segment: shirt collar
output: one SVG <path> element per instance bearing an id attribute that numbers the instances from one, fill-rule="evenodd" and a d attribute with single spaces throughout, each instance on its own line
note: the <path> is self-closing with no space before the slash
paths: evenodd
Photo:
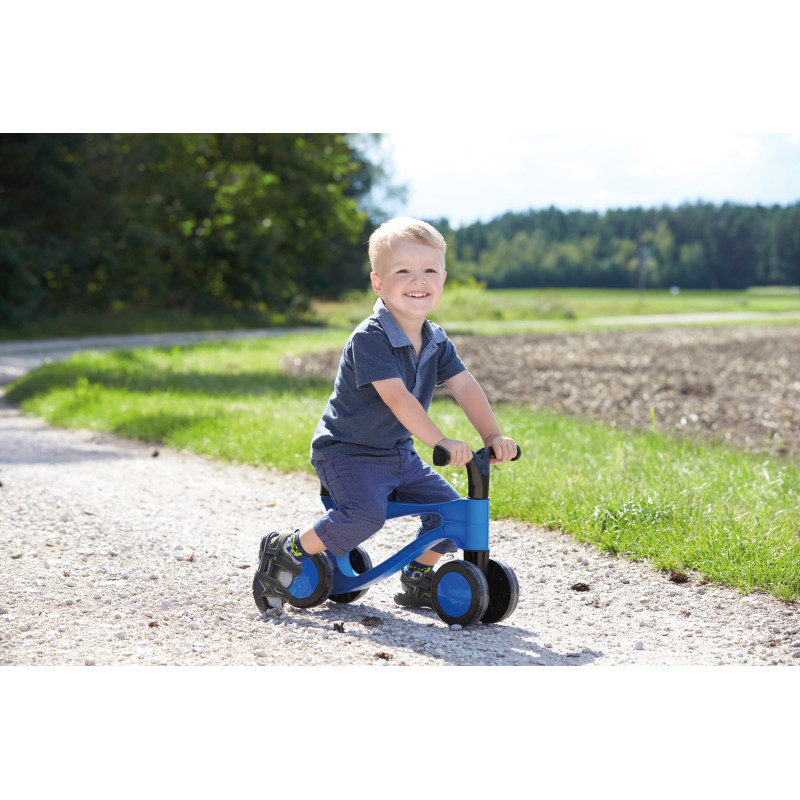
<path id="1" fill-rule="evenodd" d="M 382 298 L 378 298 L 373 308 L 374 313 L 387 336 L 392 347 L 398 348 L 412 345 L 411 341 L 387 309 Z M 423 333 L 426 341 L 432 341 L 439 342 L 444 341 L 446 337 L 443 330 L 426 319 L 423 325 Z"/>

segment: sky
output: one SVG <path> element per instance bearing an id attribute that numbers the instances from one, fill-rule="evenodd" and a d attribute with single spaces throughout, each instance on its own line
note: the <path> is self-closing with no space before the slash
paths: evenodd
<path id="1" fill-rule="evenodd" d="M 742 0 L 675 0 L 668 6 L 627 0 L 542 2 L 432 3 L 428 0 L 405 0 L 401 7 L 362 0 L 269 4 L 231 0 L 221 16 L 209 0 L 141 0 L 136 16 L 93 0 L 76 0 L 71 5 L 46 0 L 32 4 L 11 4 L 9 29 L 16 32 L 0 51 L 0 68 L 11 74 L 0 110 L 0 130 L 57 131 L 340 131 L 385 133 L 394 182 L 408 186 L 408 203 L 386 210 L 430 219 L 447 218 L 454 227 L 506 213 L 555 206 L 564 210 L 672 206 L 687 202 L 788 204 L 800 201 L 800 107 L 796 100 L 797 51 L 795 18 L 782 0 L 760 0 L 756 8 Z M 47 6 L 47 25 L 40 25 L 41 6 Z M 143 48 L 160 56 L 143 59 Z"/>
<path id="2" fill-rule="evenodd" d="M 603 211 L 610 208 L 674 206 L 697 202 L 788 205 L 800 201 L 800 133 L 733 133 L 697 131 L 667 134 L 475 132 L 457 132 L 421 130 L 386 134 L 385 154 L 394 167 L 394 182 L 408 186 L 408 201 L 395 212 L 427 219 L 447 218 L 455 228 L 479 220 L 485 222 L 508 211 L 524 211 L 555 206 L 563 210 Z"/>

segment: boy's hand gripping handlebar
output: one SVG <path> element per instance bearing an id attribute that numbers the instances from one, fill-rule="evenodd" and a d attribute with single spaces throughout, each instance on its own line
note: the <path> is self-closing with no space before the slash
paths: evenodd
<path id="1" fill-rule="evenodd" d="M 473 499 L 488 499 L 489 491 L 490 460 L 494 457 L 493 448 L 485 447 L 473 452 L 473 458 L 465 466 L 468 476 L 468 498 Z M 449 462 L 449 453 L 443 447 L 436 445 L 433 451 L 433 462 L 435 466 L 447 466 Z M 510 460 L 515 461 L 521 457 L 521 450 L 518 445 L 516 456 Z"/>
<path id="2" fill-rule="evenodd" d="M 449 465 L 449 454 L 447 450 L 439 445 L 436 445 L 433 450 L 433 464 L 440 467 Z M 492 447 L 485 447 L 473 453 L 473 458 L 477 457 L 481 462 L 488 452 L 489 459 L 495 456 Z M 518 460 L 521 456 L 521 449 L 517 445 L 517 455 L 511 461 Z"/>

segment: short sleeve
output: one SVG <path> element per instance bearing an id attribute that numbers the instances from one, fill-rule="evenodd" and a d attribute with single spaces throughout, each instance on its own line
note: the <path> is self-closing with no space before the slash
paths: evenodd
<path id="1" fill-rule="evenodd" d="M 357 387 L 362 388 L 376 381 L 402 377 L 393 349 L 385 335 L 367 330 L 356 332 L 351 339 L 350 346 L 350 356 Z"/>
<path id="2" fill-rule="evenodd" d="M 438 356 L 437 375 L 436 384 L 440 385 L 461 372 L 466 370 L 466 366 L 458 355 L 455 347 L 449 339 L 445 338 L 443 342 L 439 341 Z"/>

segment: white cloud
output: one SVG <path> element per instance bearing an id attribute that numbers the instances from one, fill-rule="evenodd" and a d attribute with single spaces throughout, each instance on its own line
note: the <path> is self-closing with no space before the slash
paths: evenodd
<path id="1" fill-rule="evenodd" d="M 598 179 L 598 171 L 595 165 L 582 161 L 576 161 L 564 160 L 556 162 L 558 169 L 562 170 L 568 175 L 585 182 L 592 183 Z"/>
<path id="2" fill-rule="evenodd" d="M 711 202 L 791 203 L 800 201 L 800 135 L 697 132 L 638 134 L 583 133 L 555 134 L 527 134 L 519 132 L 473 132 L 449 134 L 438 132 L 393 135 L 397 181 L 409 183 L 410 194 L 407 213 L 430 218 L 447 217 L 454 225 L 491 218 L 509 210 L 520 211 L 552 205 L 565 209 L 601 210 L 618 207 L 673 205 L 701 200 Z"/>
<path id="3" fill-rule="evenodd" d="M 694 173 L 703 173 L 711 170 L 739 168 L 753 164 L 763 150 L 763 146 L 756 135 L 740 134 L 706 134 L 696 135 L 666 135 L 650 136 L 632 145 L 633 162 L 625 165 L 624 170 L 630 174 L 642 177 L 684 175 Z"/>

